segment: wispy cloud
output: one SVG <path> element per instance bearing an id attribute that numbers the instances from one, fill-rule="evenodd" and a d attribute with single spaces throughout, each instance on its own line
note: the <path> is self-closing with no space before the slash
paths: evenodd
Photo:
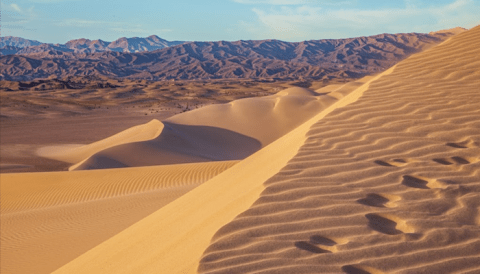
<path id="1" fill-rule="evenodd" d="M 480 23 L 479 5 L 473 0 L 456 0 L 448 4 L 432 6 L 416 5 L 422 1 L 405 1 L 405 6 L 401 8 L 368 9 L 344 8 L 333 8 L 328 6 L 310 5 L 270 7 L 264 8 L 258 7 L 252 8 L 260 23 L 270 32 L 270 36 L 278 39 L 293 40 L 300 40 L 310 37 L 314 39 L 325 38 L 338 38 L 350 36 L 352 32 L 363 35 L 386 32 L 402 32 L 411 31 L 424 32 L 456 26 L 471 27 L 472 22 Z M 405 28 L 407 24 L 411 29 Z"/>
<path id="2" fill-rule="evenodd" d="M 58 3 L 65 2 L 80 1 L 78 0 L 30 0 L 28 1 L 33 3 L 48 4 L 53 4 Z"/>
<path id="3" fill-rule="evenodd" d="M 10 7 L 14 10 L 19 13 L 22 13 L 22 10 L 17 4 L 13 3 L 14 4 L 10 4 Z"/>
<path id="4" fill-rule="evenodd" d="M 29 8 L 25 8 L 15 3 L 11 3 L 13 4 L 6 5 L 2 8 L 4 9 L 3 16 L 2 20 L 6 23 L 18 24 L 23 23 L 29 22 L 37 17 L 37 15 L 34 10 L 34 6 L 30 6 Z"/>
<path id="5" fill-rule="evenodd" d="M 299 5 L 311 3 L 314 2 L 311 0 L 233 0 L 234 2 L 244 4 L 248 4 L 255 5 L 260 4 L 279 5 Z"/>

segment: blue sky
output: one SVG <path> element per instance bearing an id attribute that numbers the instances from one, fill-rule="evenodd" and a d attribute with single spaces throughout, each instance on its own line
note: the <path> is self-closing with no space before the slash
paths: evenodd
<path id="1" fill-rule="evenodd" d="M 167 40 L 228 41 L 258 39 L 278 39 L 286 41 L 299 41 L 315 39 L 356 37 L 384 33 L 413 32 L 426 32 L 460 26 L 467 28 L 480 24 L 480 0 L 317 0 L 167 0 L 22 0 L 1 0 L 1 36 L 18 36 L 50 43 L 64 43 L 69 40 L 79 38 L 98 39 L 112 41 L 120 37 L 144 37 L 155 34 Z"/>

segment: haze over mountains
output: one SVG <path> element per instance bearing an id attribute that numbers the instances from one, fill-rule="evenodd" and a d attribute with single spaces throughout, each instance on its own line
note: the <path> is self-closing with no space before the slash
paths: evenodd
<path id="1" fill-rule="evenodd" d="M 111 51 L 118 52 L 135 52 L 152 51 L 184 43 L 181 41 L 168 41 L 152 34 L 151 36 L 144 38 L 135 37 L 131 38 L 127 38 L 123 37 L 111 42 L 104 41 L 100 39 L 96 40 L 91 40 L 83 38 L 71 40 L 64 44 L 56 44 L 42 43 L 38 41 L 25 39 L 23 38 L 10 36 L 0 37 L 0 55 L 19 54 L 25 54 L 45 52 L 62 52 L 85 53 L 90 53 Z"/>
<path id="2" fill-rule="evenodd" d="M 70 41 L 63 45 L 40 44 L 36 46 L 37 41 L 31 41 L 19 38 L 6 37 L 1 40 L 0 46 L 4 46 L 4 52 L 14 52 L 14 47 L 25 46 L 14 55 L 0 56 L 0 80 L 30 80 L 42 78 L 61 78 L 73 76 L 92 76 L 123 77 L 135 79 L 165 80 L 230 79 L 281 79 L 285 80 L 300 79 L 323 79 L 357 77 L 382 71 L 410 55 L 442 42 L 463 29 L 454 29 L 449 31 L 444 31 L 425 34 L 416 33 L 386 34 L 344 39 L 328 39 L 297 42 L 286 42 L 277 40 L 198 42 L 169 42 L 156 36 L 150 36 L 146 38 L 121 38 L 111 43 L 100 40 L 79 39 Z"/>

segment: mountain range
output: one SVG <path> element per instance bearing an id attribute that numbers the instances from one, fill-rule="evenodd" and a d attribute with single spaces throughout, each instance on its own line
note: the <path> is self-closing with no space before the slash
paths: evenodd
<path id="1" fill-rule="evenodd" d="M 425 34 L 417 33 L 383 34 L 371 36 L 343 39 L 328 39 L 297 42 L 287 42 L 276 40 L 243 40 L 232 42 L 225 41 L 209 42 L 169 42 L 156 36 L 150 36 L 146 38 L 121 38 L 111 43 L 98 40 L 79 39 L 70 41 L 63 45 L 41 44 L 36 45 L 37 41 L 33 41 L 3 37 L 0 46 L 12 51 L 11 47 L 26 46 L 14 54 L 0 56 L 0 80 L 29 80 L 45 78 L 61 78 L 73 76 L 104 76 L 118 78 L 165 80 L 229 79 L 233 78 L 294 80 L 299 79 L 328 79 L 342 77 L 357 77 L 382 71 L 412 54 L 423 50 L 445 40 L 464 29 L 455 29 Z"/>
<path id="2" fill-rule="evenodd" d="M 111 42 L 104 41 L 100 39 L 96 40 L 91 40 L 83 38 L 71 40 L 64 44 L 54 44 L 44 43 L 34 40 L 30 40 L 18 37 L 8 36 L 4 37 L 0 37 L 0 55 L 19 54 L 26 54 L 53 51 L 80 53 L 90 53 L 111 51 L 116 52 L 124 52 L 131 53 L 135 52 L 152 51 L 184 43 L 181 41 L 168 41 L 155 35 L 150 36 L 145 38 L 134 37 L 132 38 L 127 38 L 123 37 Z"/>

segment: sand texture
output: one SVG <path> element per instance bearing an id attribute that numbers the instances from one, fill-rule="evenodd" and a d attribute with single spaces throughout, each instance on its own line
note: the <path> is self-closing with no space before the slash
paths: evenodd
<path id="1" fill-rule="evenodd" d="M 358 101 L 345 108 L 338 109 L 312 126 L 303 145 L 296 156 L 277 174 L 265 183 L 266 188 L 252 206 L 218 231 L 202 257 L 198 271 L 202 273 L 480 273 L 480 49 L 477 45 L 480 41 L 480 27 L 476 27 L 430 50 L 413 56 L 397 65 L 393 72 L 375 81 Z"/>
<path id="2" fill-rule="evenodd" d="M 199 163 L 168 166 L 128 168 L 115 170 L 101 170 L 66 172 L 4 174 L 0 175 L 1 189 L 1 273 L 49 273 L 174 200 L 200 184 L 234 165 L 235 161 L 225 162 Z"/>
<path id="3" fill-rule="evenodd" d="M 370 83 L 385 74 L 391 73 L 392 68 L 376 77 L 368 77 L 359 82 L 364 82 L 359 88 L 357 84 L 350 84 L 348 88 L 341 85 L 342 93 L 347 94 L 346 90 L 350 90 L 349 94 L 334 103 L 297 128 L 272 143 L 224 172 L 208 181 L 144 219 L 99 245 L 56 271 L 56 273 L 129 273 L 133 272 L 154 273 L 195 273 L 202 253 L 208 247 L 210 240 L 217 230 L 236 216 L 250 207 L 264 189 L 263 183 L 269 178 L 281 170 L 296 153 L 306 139 L 306 134 L 314 123 L 336 109 L 347 105 L 357 100 L 368 87 Z"/>
<path id="4" fill-rule="evenodd" d="M 476 46 L 480 39 L 480 26 L 458 35 L 436 47 L 411 57 L 365 83 L 294 130 L 217 176 L 60 268 L 56 273 L 253 273 L 478 273 L 480 262 L 480 156 L 480 112 L 478 86 L 480 79 L 480 49 Z"/>
<path id="5" fill-rule="evenodd" d="M 75 163 L 69 170 L 99 169 L 199 162 L 234 160 L 242 160 L 282 136 L 343 97 L 342 92 L 349 93 L 362 83 L 362 79 L 355 82 L 343 85 L 328 93 L 317 93 L 306 88 L 292 87 L 281 91 L 274 95 L 255 98 L 238 99 L 227 104 L 216 104 L 173 116 L 162 122 L 155 120 L 143 125 L 133 127 L 108 138 L 88 145 L 77 147 L 46 147 L 38 150 L 39 155 L 52 159 L 71 163 Z"/>
<path id="6" fill-rule="evenodd" d="M 63 172 L 1 175 L 1 273 L 267 273 L 470 273 L 480 273 L 480 47 L 480 26 L 456 35 L 439 45 L 414 55 L 383 72 L 345 85 L 333 85 L 317 89 L 293 88 L 262 98 L 236 100 L 228 104 L 211 106 L 174 116 L 163 121 L 154 120 L 90 145 L 60 151 L 51 147 L 39 152 L 76 164 L 72 169 L 98 169 Z"/>

